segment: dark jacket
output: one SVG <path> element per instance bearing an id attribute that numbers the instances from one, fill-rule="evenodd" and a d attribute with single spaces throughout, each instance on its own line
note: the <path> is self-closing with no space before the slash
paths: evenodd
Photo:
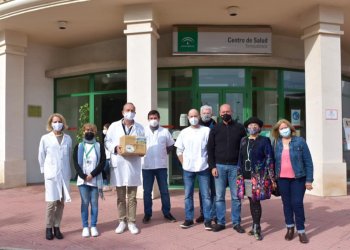
<path id="1" fill-rule="evenodd" d="M 274 160 L 273 151 L 269 137 L 259 136 L 255 140 L 252 148 L 249 154 L 249 158 L 251 162 L 252 198 L 254 201 L 259 200 L 269 199 L 271 197 L 272 187 L 272 180 L 274 180 Z M 247 155 L 246 151 L 247 149 L 248 137 L 243 137 L 241 143 L 240 147 L 239 162 L 239 171 L 238 175 L 244 171 L 245 166 L 245 162 L 247 159 Z"/>
<path id="2" fill-rule="evenodd" d="M 227 125 L 222 122 L 219 123 L 211 129 L 209 136 L 207 148 L 208 150 L 208 163 L 210 168 L 216 168 L 216 164 L 233 165 L 237 165 L 238 161 L 239 152 L 240 144 L 241 139 L 246 136 L 246 131 L 242 124 L 238 123 L 234 121 L 230 121 Z"/>
<path id="3" fill-rule="evenodd" d="M 215 120 L 214 120 L 211 118 L 208 122 L 204 122 L 201 118 L 199 121 L 199 125 L 205 126 L 210 128 L 211 130 L 216 124 Z"/>

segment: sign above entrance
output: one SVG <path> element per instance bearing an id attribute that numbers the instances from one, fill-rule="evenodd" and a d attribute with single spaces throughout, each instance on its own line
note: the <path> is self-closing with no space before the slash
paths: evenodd
<path id="1" fill-rule="evenodd" d="M 173 55 L 184 55 L 205 54 L 209 55 L 226 54 L 272 54 L 272 34 L 271 27 L 267 26 L 175 26 L 173 29 Z"/>

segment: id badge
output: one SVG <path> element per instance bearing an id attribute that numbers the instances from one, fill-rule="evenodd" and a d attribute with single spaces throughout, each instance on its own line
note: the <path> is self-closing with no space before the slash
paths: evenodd
<path id="1" fill-rule="evenodd" d="M 245 171 L 251 171 L 251 162 L 249 159 L 245 161 Z"/>

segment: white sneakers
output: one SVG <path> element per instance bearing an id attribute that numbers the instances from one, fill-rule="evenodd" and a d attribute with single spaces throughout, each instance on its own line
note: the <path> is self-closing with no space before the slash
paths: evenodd
<path id="1" fill-rule="evenodd" d="M 137 234 L 139 233 L 139 229 L 137 228 L 135 223 L 129 222 L 128 224 L 128 228 L 132 235 L 133 234 Z"/>
<path id="2" fill-rule="evenodd" d="M 91 236 L 96 237 L 100 234 L 99 233 L 96 227 L 91 227 Z"/>
<path id="3" fill-rule="evenodd" d="M 131 234 L 137 234 L 139 233 L 139 229 L 137 228 L 135 223 L 129 222 L 128 224 L 128 228 Z M 121 221 L 115 231 L 115 233 L 119 234 L 123 233 L 126 229 L 126 223 L 123 221 Z"/>
<path id="4" fill-rule="evenodd" d="M 82 231 L 82 237 L 86 238 L 89 237 L 90 237 L 90 232 L 88 227 L 84 227 Z M 98 231 L 96 227 L 91 227 L 91 236 L 96 237 L 99 235 Z"/>
<path id="5" fill-rule="evenodd" d="M 90 232 L 88 227 L 84 227 L 82 233 L 82 237 L 90 237 Z"/>
<path id="6" fill-rule="evenodd" d="M 126 228 L 126 223 L 123 221 L 121 221 L 118 226 L 115 230 L 115 233 L 120 234 L 124 232 Z"/>

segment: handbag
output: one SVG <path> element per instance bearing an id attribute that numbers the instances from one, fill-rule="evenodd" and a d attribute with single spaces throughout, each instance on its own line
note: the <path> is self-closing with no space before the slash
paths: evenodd
<path id="1" fill-rule="evenodd" d="M 279 189 L 279 187 L 278 182 L 274 182 L 276 183 L 276 187 L 274 188 L 272 188 L 272 195 L 276 196 L 277 197 L 281 196 Z"/>

